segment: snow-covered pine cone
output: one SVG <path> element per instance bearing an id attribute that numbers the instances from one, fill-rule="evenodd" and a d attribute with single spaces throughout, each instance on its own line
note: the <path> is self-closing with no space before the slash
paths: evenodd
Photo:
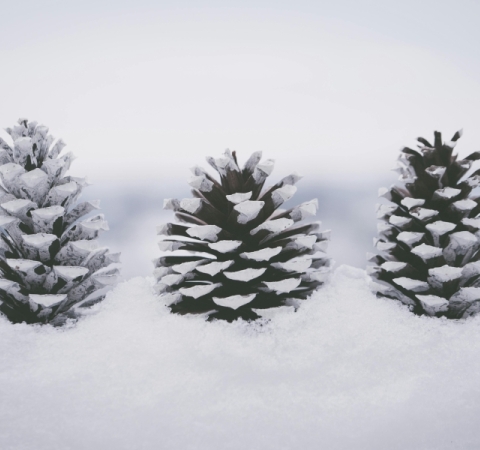
<path id="1" fill-rule="evenodd" d="M 12 322 L 63 324 L 67 318 L 74 318 L 80 313 L 78 308 L 90 306 L 104 298 L 104 288 L 112 284 L 116 279 L 118 271 L 114 263 L 118 262 L 119 255 L 109 253 L 107 248 L 100 248 L 95 240 L 100 232 L 109 228 L 102 214 L 82 220 L 84 216 L 98 208 L 98 202 L 76 203 L 86 183 L 84 179 L 64 175 L 69 168 L 73 158 L 71 153 L 59 156 L 65 144 L 48 133 L 48 127 L 21 118 L 13 129 L 6 129 L 12 139 L 11 144 L 0 138 L 0 177 L 3 185 L 0 190 L 0 311 Z"/>
<path id="2" fill-rule="evenodd" d="M 204 313 L 210 318 L 231 321 L 237 319 L 254 320 L 260 317 L 254 310 L 297 304 L 299 299 L 304 299 L 323 283 L 329 270 L 330 260 L 325 252 L 330 232 L 319 232 L 320 224 L 316 222 L 298 223 L 304 219 L 316 215 L 317 199 L 307 202 L 288 210 L 276 209 L 293 196 L 296 190 L 295 183 L 301 178 L 295 174 L 286 177 L 273 186 L 262 191 L 266 179 L 273 170 L 274 160 L 260 162 L 261 152 L 254 153 L 248 160 L 243 169 L 239 168 L 235 152 L 227 151 L 221 159 L 207 158 L 208 163 L 220 174 L 220 183 L 200 167 L 192 169 L 194 175 L 190 182 L 194 198 L 165 200 L 164 208 L 175 210 L 177 219 L 187 224 L 168 223 L 158 228 L 158 234 L 169 236 L 159 243 L 161 251 L 181 251 L 169 256 L 164 256 L 155 261 L 156 290 L 175 314 Z"/>
<path id="3" fill-rule="evenodd" d="M 398 300 L 410 306 L 411 310 L 417 314 L 425 314 L 433 316 L 445 316 L 452 319 L 466 317 L 480 311 L 480 205 L 480 199 L 472 195 L 472 190 L 480 184 L 480 171 L 467 175 L 472 163 L 480 158 L 480 152 L 476 152 L 459 161 L 453 152 L 456 142 L 461 136 L 461 132 L 457 132 L 450 142 L 443 142 L 440 132 L 435 132 L 433 145 L 423 138 L 418 138 L 420 152 L 404 147 L 399 158 L 400 183 L 379 193 L 392 203 L 378 205 L 379 237 L 375 244 L 380 254 L 372 256 L 370 260 L 375 265 L 368 268 L 371 276 L 377 280 L 373 285 L 378 295 Z"/>

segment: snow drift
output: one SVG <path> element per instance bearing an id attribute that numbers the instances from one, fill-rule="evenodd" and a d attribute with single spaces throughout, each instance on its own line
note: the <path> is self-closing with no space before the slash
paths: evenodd
<path id="1" fill-rule="evenodd" d="M 480 447 L 480 431 L 477 424 L 480 411 L 480 317 L 459 321 L 415 316 L 396 302 L 378 299 L 370 293 L 364 271 L 341 265 L 330 281 L 295 313 L 287 307 L 267 313 L 270 319 L 261 324 L 205 322 L 200 318 L 171 315 L 152 293 L 152 279 L 136 278 L 119 285 L 92 313 L 73 326 L 62 330 L 46 326 L 13 325 L 0 317 L 0 448 L 7 450 L 160 449 L 427 449 L 471 449 Z"/>

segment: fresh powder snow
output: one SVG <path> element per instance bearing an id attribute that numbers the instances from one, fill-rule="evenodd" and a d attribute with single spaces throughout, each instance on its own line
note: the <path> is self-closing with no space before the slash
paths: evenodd
<path id="1" fill-rule="evenodd" d="M 478 420 L 480 413 L 480 316 L 459 321 L 415 316 L 399 303 L 375 297 L 370 291 L 365 271 L 342 265 L 332 276 L 330 281 L 294 312 L 291 306 L 269 311 L 264 322 L 206 323 L 201 317 L 172 315 L 152 292 L 153 278 L 135 278 L 119 285 L 91 313 L 72 326 L 61 329 L 44 326 L 13 325 L 0 317 L 0 448 L 30 450 L 180 450 L 189 449 L 276 450 L 363 449 L 368 450 L 475 449 L 480 447 Z"/>

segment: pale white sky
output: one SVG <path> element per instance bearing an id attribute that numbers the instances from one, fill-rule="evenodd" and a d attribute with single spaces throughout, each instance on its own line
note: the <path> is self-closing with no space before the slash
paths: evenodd
<path id="1" fill-rule="evenodd" d="M 11 126 L 20 115 L 43 122 L 64 139 L 78 158 L 71 171 L 76 175 L 88 175 L 91 181 L 187 178 L 189 166 L 203 162 L 206 155 L 218 155 L 227 147 L 238 150 L 241 161 L 256 149 L 277 160 L 276 176 L 295 170 L 317 179 L 348 177 L 355 179 L 377 176 L 393 167 L 399 147 L 412 143 L 417 135 L 429 137 L 435 128 L 449 135 L 462 126 L 466 133 L 459 146 L 464 152 L 479 150 L 480 63 L 478 56 L 480 1 L 283 1 L 192 2 L 139 0 L 134 2 L 88 1 L 20 1 L 2 5 L 2 25 L 0 29 L 1 90 L 0 127 Z"/>

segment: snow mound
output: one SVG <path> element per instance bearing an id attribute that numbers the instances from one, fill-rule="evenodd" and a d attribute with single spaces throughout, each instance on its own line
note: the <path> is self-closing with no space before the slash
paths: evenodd
<path id="1" fill-rule="evenodd" d="M 480 432 L 477 423 L 480 412 L 480 317 L 457 322 L 412 315 L 404 306 L 372 296 L 364 271 L 341 265 L 328 283 L 295 313 L 290 307 L 268 312 L 269 320 L 257 324 L 205 322 L 200 318 L 171 315 L 152 293 L 152 279 L 136 278 L 119 285 L 90 315 L 68 329 L 11 324 L 0 317 L 0 448 L 30 450 L 237 449 L 241 450 L 317 449 L 471 449 L 480 447 Z"/>

